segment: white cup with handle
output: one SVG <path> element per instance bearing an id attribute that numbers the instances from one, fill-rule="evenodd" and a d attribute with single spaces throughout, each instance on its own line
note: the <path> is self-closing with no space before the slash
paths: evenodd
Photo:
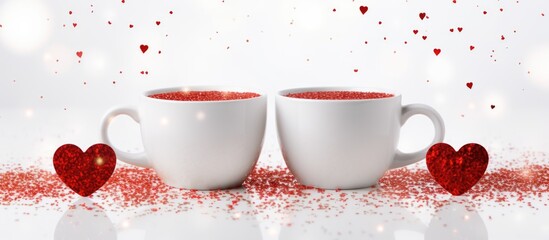
<path id="1" fill-rule="evenodd" d="M 169 185 L 180 188 L 203 190 L 225 189 L 240 186 L 256 164 L 262 148 L 266 122 L 267 95 L 258 94 L 254 97 L 243 99 L 204 101 L 184 101 L 160 99 L 149 97 L 155 94 L 175 92 L 208 91 L 216 91 L 224 93 L 257 93 L 252 90 L 214 86 L 194 86 L 160 89 L 147 91 L 140 96 L 138 105 L 134 107 L 119 107 L 111 110 L 103 117 L 101 132 L 103 141 L 113 147 L 118 159 L 130 164 L 147 168 L 153 168 L 161 179 Z M 113 145 L 109 137 L 108 130 L 110 122 L 119 115 L 126 115 L 130 117 L 140 125 L 144 152 L 132 153 L 121 150 Z"/>
<path id="2" fill-rule="evenodd" d="M 443 141 L 445 130 L 442 118 L 433 108 L 422 104 L 414 104 L 402 106 L 401 101 L 402 95 L 389 91 L 378 91 L 366 88 L 344 87 L 320 87 L 318 88 L 301 88 L 282 90 L 275 96 L 276 104 L 276 120 L 279 142 L 285 162 L 298 181 L 305 185 L 328 189 L 353 189 L 374 186 L 387 170 L 408 165 L 424 159 L 427 151 L 432 144 Z M 401 126 L 412 116 L 417 114 L 427 116 L 433 123 L 435 130 L 435 135 L 431 144 L 420 151 L 409 153 L 403 153 L 397 149 Z M 388 97 L 372 99 L 325 100 L 296 98 L 287 96 L 289 94 L 311 92 L 331 92 L 343 92 L 347 91 L 364 92 L 374 92 L 388 94 Z"/>

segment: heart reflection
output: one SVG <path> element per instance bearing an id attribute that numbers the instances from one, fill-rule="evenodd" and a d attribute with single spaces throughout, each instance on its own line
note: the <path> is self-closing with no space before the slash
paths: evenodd
<path id="1" fill-rule="evenodd" d="M 436 210 L 436 214 L 431 220 L 428 228 L 425 234 L 425 240 L 451 239 L 465 239 L 484 240 L 488 239 L 488 234 L 484 222 L 476 210 L 470 202 L 464 198 L 460 197 L 452 197 L 446 204 Z"/>
<path id="2" fill-rule="evenodd" d="M 117 239 L 117 233 L 111 221 L 104 211 L 102 207 L 97 204 L 95 204 L 88 198 L 81 198 L 70 206 L 58 222 L 55 230 L 54 237 L 55 240 L 61 240 L 86 239 L 91 240 L 95 239 L 102 240 L 113 240 Z"/>

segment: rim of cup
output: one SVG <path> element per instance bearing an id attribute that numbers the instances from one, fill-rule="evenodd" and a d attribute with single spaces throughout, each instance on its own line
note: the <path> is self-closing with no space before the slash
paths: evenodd
<path id="1" fill-rule="evenodd" d="M 267 97 L 266 94 L 256 89 L 228 86 L 204 85 L 188 85 L 190 86 L 169 87 L 163 88 L 159 88 L 143 92 L 142 97 L 150 101 L 166 102 L 179 103 L 188 103 L 198 104 L 213 103 L 230 102 L 234 102 L 251 101 Z M 188 92 L 193 91 L 205 91 L 238 92 L 246 92 L 260 94 L 256 97 L 242 99 L 222 100 L 200 101 L 184 101 L 178 100 L 162 99 L 149 97 L 150 95 L 164 93 L 175 92 L 178 91 Z"/>
<path id="2" fill-rule="evenodd" d="M 358 101 L 382 101 L 397 98 L 401 96 L 401 94 L 395 91 L 381 88 L 359 87 L 338 86 L 325 86 L 321 87 L 306 87 L 292 88 L 281 90 L 277 92 L 277 97 L 280 97 L 297 101 L 312 101 L 321 102 L 319 101 L 328 102 L 335 102 Z M 293 93 L 312 92 L 322 92 L 324 91 L 350 91 L 367 92 L 371 92 L 386 93 L 391 94 L 394 96 L 380 98 L 360 99 L 313 99 L 301 98 L 289 97 L 285 95 Z"/>

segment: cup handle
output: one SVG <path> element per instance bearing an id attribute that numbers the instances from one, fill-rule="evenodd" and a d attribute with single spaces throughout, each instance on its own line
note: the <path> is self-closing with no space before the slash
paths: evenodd
<path id="1" fill-rule="evenodd" d="M 119 107 L 110 110 L 102 119 L 101 132 L 102 140 L 107 144 L 112 147 L 116 154 L 118 159 L 129 164 L 130 164 L 146 168 L 152 168 L 152 165 L 147 161 L 145 152 L 133 153 L 123 151 L 117 148 L 112 144 L 108 135 L 108 129 L 110 124 L 113 119 L 119 115 L 126 115 L 132 118 L 135 122 L 140 123 L 139 115 L 135 108 L 131 107 Z"/>
<path id="2" fill-rule="evenodd" d="M 419 161 L 425 158 L 427 152 L 430 147 L 434 144 L 443 141 L 445 133 L 445 129 L 443 119 L 437 111 L 431 107 L 423 104 L 411 104 L 403 107 L 401 115 L 401 126 L 412 116 L 417 114 L 421 114 L 427 116 L 432 122 L 434 126 L 435 130 L 435 135 L 433 140 L 431 144 L 419 151 L 411 153 L 404 153 L 397 149 L 395 157 L 390 168 L 392 169 L 402 167 Z"/>

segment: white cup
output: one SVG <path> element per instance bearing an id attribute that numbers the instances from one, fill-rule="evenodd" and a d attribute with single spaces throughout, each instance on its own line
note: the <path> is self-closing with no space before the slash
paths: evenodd
<path id="1" fill-rule="evenodd" d="M 137 107 L 121 107 L 110 110 L 103 119 L 102 126 L 102 139 L 114 149 L 119 160 L 138 166 L 149 168 L 153 168 L 162 180 L 169 185 L 181 188 L 204 190 L 222 189 L 240 186 L 256 164 L 262 148 L 266 122 L 267 97 L 263 94 L 257 97 L 247 99 L 215 101 L 180 101 L 159 99 L 147 97 L 152 94 L 180 91 L 221 91 L 256 92 L 247 90 L 222 87 L 198 87 L 189 87 L 171 88 L 148 91 L 141 96 Z M 108 135 L 108 127 L 111 121 L 118 115 L 127 115 L 140 124 L 144 152 L 136 153 L 125 152 L 113 146 Z"/>
<path id="2" fill-rule="evenodd" d="M 302 88 L 282 90 L 276 96 L 276 119 L 279 142 L 285 162 L 298 181 L 305 185 L 328 189 L 353 189 L 374 186 L 387 170 L 404 166 L 424 159 L 428 149 L 432 144 L 443 141 L 444 135 L 444 124 L 440 115 L 431 107 L 421 104 L 401 105 L 401 95 L 393 92 L 379 91 L 362 88 L 340 87 L 323 87 L 319 88 Z M 421 114 L 426 116 L 434 123 L 435 135 L 432 143 L 422 150 L 412 153 L 403 153 L 397 149 L 401 126 L 414 114 Z M 394 94 L 394 96 L 380 99 L 350 100 L 318 100 L 294 98 L 285 96 L 291 93 L 309 92 L 311 91 L 345 91 L 382 92 Z"/>

